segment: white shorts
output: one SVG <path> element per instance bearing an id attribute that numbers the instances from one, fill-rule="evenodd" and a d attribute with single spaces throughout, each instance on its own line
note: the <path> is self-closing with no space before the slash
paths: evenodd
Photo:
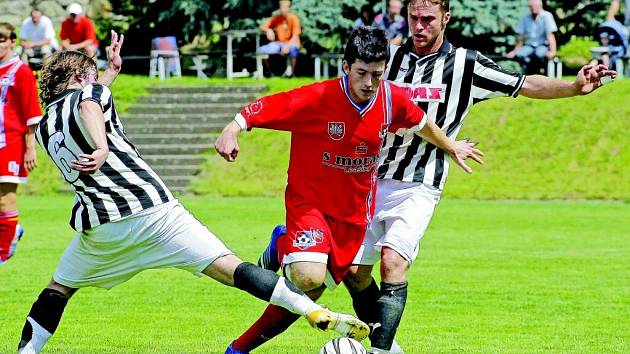
<path id="1" fill-rule="evenodd" d="M 380 261 L 381 247 L 386 246 L 394 250 L 406 259 L 410 264 L 416 259 L 419 249 L 420 242 L 428 226 L 441 195 L 441 190 L 431 187 L 419 182 L 403 182 L 395 180 L 378 180 L 375 214 L 369 226 L 362 246 L 354 260 L 353 264 L 372 265 Z"/>
<path id="2" fill-rule="evenodd" d="M 201 277 L 202 271 L 219 257 L 233 253 L 211 232 L 188 212 L 176 199 L 167 203 L 153 207 L 123 219 L 106 223 L 77 234 L 64 252 L 53 278 L 58 283 L 71 288 L 79 288 L 91 286 L 100 287 L 109 289 L 128 280 L 141 271 L 149 269 L 173 267 L 186 270 Z"/>

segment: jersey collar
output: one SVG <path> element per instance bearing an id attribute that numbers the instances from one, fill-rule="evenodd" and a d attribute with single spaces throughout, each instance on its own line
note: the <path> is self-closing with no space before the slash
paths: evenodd
<path id="1" fill-rule="evenodd" d="M 373 107 L 380 90 L 380 84 L 375 93 L 370 99 L 369 101 L 362 105 L 356 102 L 351 96 L 349 90 L 348 76 L 344 75 L 340 80 L 340 84 L 343 91 L 348 101 L 359 114 L 363 116 Z"/>
<path id="2" fill-rule="evenodd" d="M 2 63 L 0 63 L 0 68 L 4 68 L 11 65 L 15 64 L 16 62 L 20 60 L 18 55 L 16 54 L 10 59 Z"/>

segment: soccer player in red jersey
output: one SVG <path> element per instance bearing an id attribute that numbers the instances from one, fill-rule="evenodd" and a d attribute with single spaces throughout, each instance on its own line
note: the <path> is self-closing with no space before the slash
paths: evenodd
<path id="1" fill-rule="evenodd" d="M 343 66 L 346 76 L 263 98 L 249 105 L 227 125 L 215 143 L 216 151 L 229 161 L 234 161 L 239 151 L 237 139 L 240 132 L 255 127 L 291 131 L 292 135 L 288 180 L 285 196 L 287 234 L 279 238 L 277 245 L 284 272 L 296 285 L 313 299 L 319 298 L 326 287 L 333 288 L 343 280 L 361 244 L 373 210 L 378 157 L 385 133 L 404 129 L 414 129 L 424 138 L 445 151 L 468 173 L 472 170 L 463 162 L 468 156 L 481 163 L 481 152 L 465 141 L 455 142 L 446 137 L 407 96 L 405 90 L 381 80 L 389 54 L 386 36 L 382 30 L 369 27 L 358 27 L 351 35 L 345 50 Z M 251 328 L 231 344 L 226 353 L 247 353 L 284 330 L 297 318 L 287 311 L 272 304 Z"/>
<path id="2" fill-rule="evenodd" d="M 16 193 L 18 184 L 27 182 L 28 173 L 36 167 L 36 156 L 34 130 L 42 115 L 37 94 L 36 80 L 30 68 L 21 61 L 13 51 L 16 40 L 15 28 L 7 23 L 0 23 L 0 264 L 4 263 L 14 254 L 17 242 L 24 231 L 18 223 L 18 212 L 16 204 Z"/>

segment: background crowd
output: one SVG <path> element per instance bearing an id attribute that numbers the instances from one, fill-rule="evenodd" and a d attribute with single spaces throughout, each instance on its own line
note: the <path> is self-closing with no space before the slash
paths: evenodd
<path id="1" fill-rule="evenodd" d="M 232 1 L 220 7 L 210 1 L 201 7 L 199 2 L 187 0 L 130 5 L 127 0 L 93 1 L 65 5 L 65 18 L 52 18 L 34 2 L 30 15 L 20 24 L 13 24 L 18 28 L 19 38 L 17 51 L 34 64 L 53 51 L 62 49 L 81 50 L 93 57 L 105 52 L 107 30 L 111 28 L 127 34 L 134 46 L 127 49 L 126 55 L 147 56 L 152 38 L 173 35 L 177 38 L 178 45 L 185 51 L 209 53 L 218 76 L 223 71 L 225 52 L 225 30 L 260 28 L 263 46 L 259 50 L 259 54 L 280 54 L 288 56 L 286 77 L 294 74 L 311 75 L 311 65 L 296 63 L 312 61 L 311 54 L 340 52 L 342 43 L 351 29 L 361 24 L 376 26 L 385 29 L 392 44 L 401 44 L 409 34 L 404 3 L 399 0 L 355 0 L 340 2 L 338 7 L 309 0 L 291 1 L 263 0 L 253 5 L 245 1 Z M 447 33 L 450 42 L 461 45 L 474 43 L 473 47 L 495 58 L 505 58 L 519 62 L 523 72 L 537 72 L 546 60 L 559 56 L 567 64 L 576 68 L 593 58 L 614 67 L 617 59 L 625 56 L 629 20 L 628 1 L 613 1 L 506 0 L 487 2 L 465 2 L 456 0 L 451 2 L 452 11 L 459 16 Z M 254 52 L 252 35 L 235 44 L 237 52 Z M 143 72 L 147 63 L 130 63 L 129 71 Z M 236 65 L 251 66 L 253 62 L 242 59 Z M 187 8 L 187 16 L 182 16 L 182 8 Z"/>

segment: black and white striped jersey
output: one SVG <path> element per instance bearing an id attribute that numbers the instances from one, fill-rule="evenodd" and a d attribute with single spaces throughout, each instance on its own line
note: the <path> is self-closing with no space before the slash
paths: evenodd
<path id="1" fill-rule="evenodd" d="M 37 127 L 36 138 L 41 147 L 45 150 L 61 172 L 66 181 L 74 187 L 76 194 L 70 224 L 76 231 L 86 230 L 101 224 L 120 219 L 156 205 L 173 200 L 172 194 L 158 176 L 139 155 L 135 147 L 126 137 L 120 120 L 115 110 L 112 94 L 108 87 L 98 84 L 93 84 L 80 89 L 68 89 L 47 105 L 46 113 Z M 70 168 L 70 162 L 78 159 L 79 154 L 84 153 L 88 154 L 94 151 L 94 144 L 79 115 L 79 103 L 88 99 L 101 105 L 104 115 L 108 146 L 110 151 L 107 160 L 95 174 L 82 174 Z"/>
<path id="2" fill-rule="evenodd" d="M 390 46 L 391 55 L 385 75 L 386 79 L 406 88 L 408 94 L 447 135 L 452 138 L 456 137 L 462 126 L 463 121 L 472 105 L 489 98 L 508 96 L 516 97 L 525 79 L 524 75 L 503 69 L 477 51 L 454 47 L 446 41 L 437 52 L 421 57 L 414 54 L 412 41 L 408 40 L 403 46 Z M 447 179 L 449 163 L 449 157 L 442 151 L 412 132 L 387 133 L 380 156 L 379 178 L 422 183 L 442 189 Z"/>

